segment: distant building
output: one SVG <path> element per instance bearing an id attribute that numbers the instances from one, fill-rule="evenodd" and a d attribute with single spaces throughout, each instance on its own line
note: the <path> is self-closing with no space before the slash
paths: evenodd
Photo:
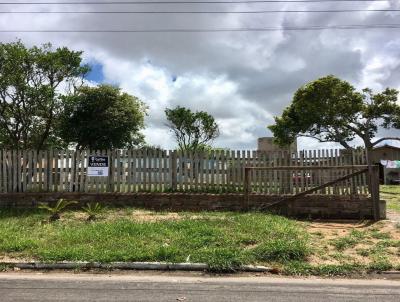
<path id="1" fill-rule="evenodd" d="M 374 164 L 380 164 L 380 177 L 381 183 L 386 184 L 400 184 L 400 148 L 395 146 L 387 145 L 383 145 L 375 148 L 371 157 Z M 394 164 L 395 161 L 397 165 Z"/>
<path id="2" fill-rule="evenodd" d="M 260 137 L 262 138 L 258 138 L 258 151 L 270 152 L 285 151 L 296 152 L 297 150 L 297 144 L 296 142 L 286 147 L 282 147 L 278 145 L 273 142 L 274 138 L 272 137 Z"/>

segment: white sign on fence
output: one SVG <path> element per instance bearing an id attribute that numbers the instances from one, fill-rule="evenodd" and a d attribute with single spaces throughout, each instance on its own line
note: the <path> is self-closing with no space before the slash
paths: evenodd
<path id="1" fill-rule="evenodd" d="M 88 167 L 87 175 L 89 176 L 108 177 L 109 171 L 109 158 L 106 156 L 89 156 Z"/>

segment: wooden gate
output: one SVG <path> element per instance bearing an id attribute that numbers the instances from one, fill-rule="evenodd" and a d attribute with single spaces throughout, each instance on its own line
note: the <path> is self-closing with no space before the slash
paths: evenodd
<path id="1" fill-rule="evenodd" d="M 249 197 L 252 192 L 254 187 L 257 188 L 261 185 L 266 186 L 268 191 L 272 188 L 277 195 L 282 195 L 281 199 L 264 207 L 264 210 L 279 205 L 284 205 L 296 199 L 310 194 L 349 195 L 353 197 L 357 195 L 370 195 L 374 206 L 374 218 L 379 221 L 381 211 L 380 207 L 379 186 L 379 166 L 373 166 L 369 169 L 368 165 L 343 165 L 341 166 L 287 166 L 265 167 L 245 167 L 245 190 L 244 199 L 245 207 L 248 205 Z M 360 179 L 367 177 L 368 186 L 365 188 L 365 182 Z M 272 175 L 273 181 L 267 176 Z"/>

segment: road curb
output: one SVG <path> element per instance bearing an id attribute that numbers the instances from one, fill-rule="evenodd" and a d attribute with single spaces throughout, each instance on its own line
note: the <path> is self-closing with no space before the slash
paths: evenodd
<path id="1" fill-rule="evenodd" d="M 380 272 L 381 274 L 394 275 L 400 275 L 400 271 L 384 271 Z"/>
<path id="2" fill-rule="evenodd" d="M 152 262 L 115 262 L 109 263 L 87 262 L 64 262 L 50 263 L 34 262 L 12 263 L 8 263 L 2 262 L 1 264 L 11 268 L 35 270 L 56 270 L 63 269 L 67 270 L 82 269 L 106 269 L 111 270 L 115 269 L 122 270 L 149 270 L 172 271 L 209 271 L 213 270 L 209 265 L 201 263 L 174 263 Z M 268 267 L 262 266 L 245 265 L 234 269 L 235 271 L 246 272 L 270 272 L 274 269 Z"/>

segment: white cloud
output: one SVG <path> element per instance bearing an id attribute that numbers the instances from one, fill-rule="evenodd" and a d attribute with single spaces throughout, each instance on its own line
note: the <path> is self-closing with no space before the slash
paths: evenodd
<path id="1" fill-rule="evenodd" d="M 142 34 L 70 33 L 17 34 L 28 45 L 50 42 L 56 45 L 64 45 L 77 50 L 84 50 L 85 60 L 102 63 L 106 82 L 120 85 L 124 90 L 143 99 L 150 106 L 145 133 L 149 143 L 167 148 L 174 147 L 174 141 L 165 126 L 164 108 L 180 105 L 196 110 L 204 110 L 214 115 L 220 124 L 221 136 L 213 143 L 219 147 L 242 148 L 255 148 L 257 137 L 271 135 L 266 127 L 288 105 L 295 90 L 302 84 L 327 74 L 334 74 L 352 82 L 358 88 L 370 87 L 378 90 L 388 86 L 400 88 L 400 41 L 397 30 L 335 30 L 329 31 L 294 31 L 223 33 L 164 33 Z M 320 25 L 397 23 L 399 14 L 393 13 L 287 14 L 212 15 L 81 15 L 1 15 L 0 28 L 5 29 L 126 29 L 155 28 L 217 28 Z M 398 8 L 399 4 L 393 1 L 363 4 L 345 3 L 301 4 L 290 3 L 280 4 L 223 6 L 198 5 L 184 9 L 212 10 L 305 9 L 373 8 Z M 146 10 L 183 9 L 182 5 L 162 6 L 151 4 L 142 7 L 130 6 L 103 5 L 97 7 L 89 5 L 63 6 L 26 6 L 17 8 L 21 10 L 65 10 L 69 9 L 128 10 L 141 9 Z M 4 34 L 0 35 L 0 41 L 7 42 L 15 40 L 16 34 Z M 300 140 L 300 147 L 322 146 L 308 140 Z M 4 4 L 3 9 L 17 10 L 16 6 Z"/>

